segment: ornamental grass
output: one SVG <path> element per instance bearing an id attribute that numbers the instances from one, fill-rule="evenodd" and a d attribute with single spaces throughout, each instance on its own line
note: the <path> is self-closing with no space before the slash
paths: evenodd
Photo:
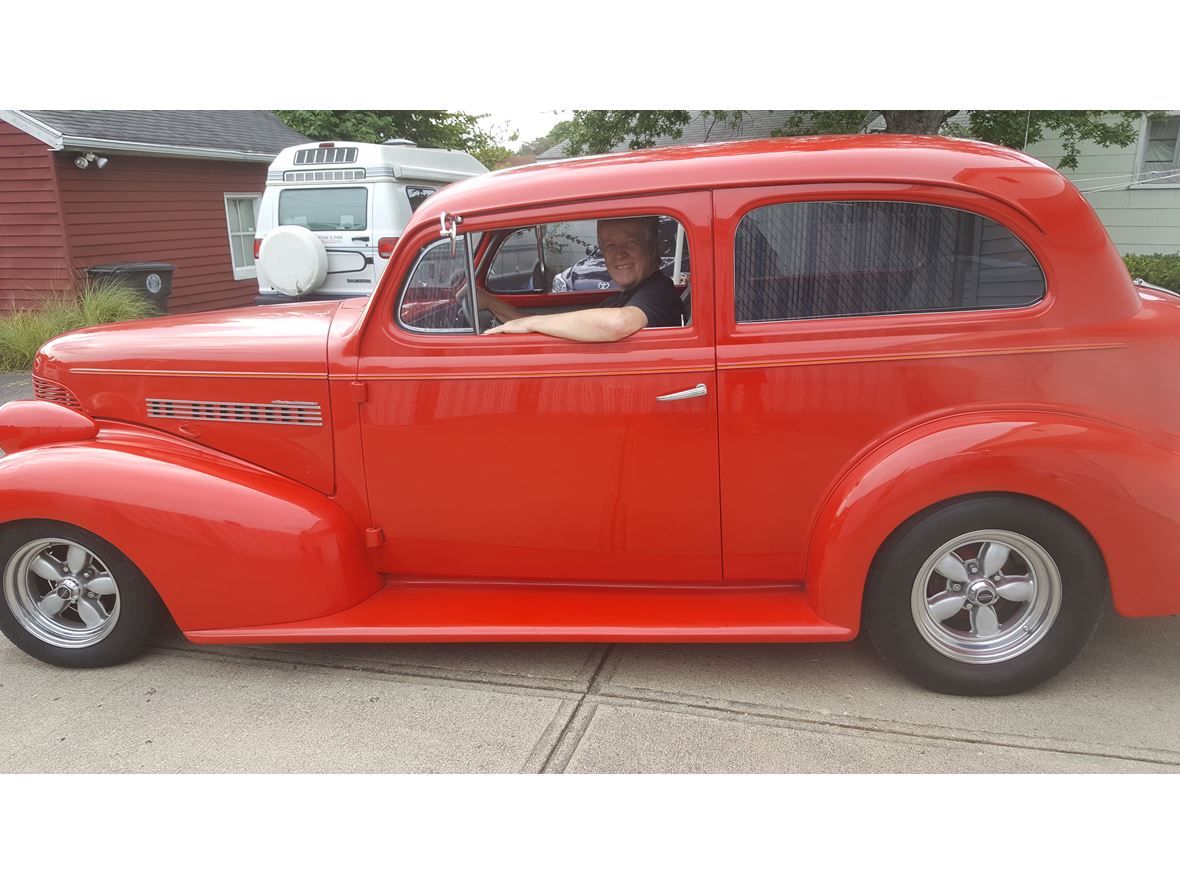
<path id="1" fill-rule="evenodd" d="M 33 309 L 19 309 L 0 319 L 0 371 L 9 372 L 29 371 L 38 350 L 51 338 L 76 329 L 153 316 L 153 305 L 131 288 L 111 281 L 86 279 L 70 290 L 46 295 L 43 306 Z"/>

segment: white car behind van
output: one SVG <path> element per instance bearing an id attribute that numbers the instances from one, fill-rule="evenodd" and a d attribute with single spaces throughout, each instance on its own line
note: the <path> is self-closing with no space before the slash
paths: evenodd
<path id="1" fill-rule="evenodd" d="M 455 181 L 472 177 L 488 171 L 479 161 L 465 152 L 417 147 L 410 141 L 396 140 L 381 145 L 338 141 L 299 145 L 282 150 L 269 167 L 266 186 L 261 202 L 254 246 L 259 286 L 258 304 L 368 296 L 372 292 L 387 265 L 396 242 L 415 208 L 435 191 Z"/>

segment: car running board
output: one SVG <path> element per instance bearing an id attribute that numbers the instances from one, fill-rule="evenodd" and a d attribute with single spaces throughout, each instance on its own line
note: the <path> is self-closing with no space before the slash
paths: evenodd
<path id="1" fill-rule="evenodd" d="M 291 643 L 452 641 L 457 642 L 599 641 L 624 642 L 793 642 L 853 640 L 856 630 L 823 621 L 811 608 L 801 585 L 766 585 L 730 587 L 601 586 L 394 582 L 353 608 L 324 617 L 282 624 L 185 631 L 185 637 L 196 643 Z"/>

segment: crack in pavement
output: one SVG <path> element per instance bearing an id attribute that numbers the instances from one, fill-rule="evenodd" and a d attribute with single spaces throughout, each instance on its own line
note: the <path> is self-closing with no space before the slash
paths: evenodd
<path id="1" fill-rule="evenodd" d="M 614 649 L 615 645 L 609 645 L 604 651 L 586 689 L 578 700 L 540 769 L 544 773 L 562 773 L 586 732 L 597 708 L 596 702 L 587 706 L 587 702 L 591 695 L 598 695 L 604 668 Z"/>
<path id="2" fill-rule="evenodd" d="M 859 722 L 816 718 L 814 714 L 759 705 L 683 696 L 676 700 L 655 698 L 636 688 L 634 694 L 625 691 L 611 690 L 599 694 L 599 701 L 617 706 L 706 717 L 720 721 L 751 723 L 769 727 L 881 740 L 896 738 L 926 742 L 950 742 L 963 744 L 1137 762 L 1180 768 L 1180 752 L 1160 748 L 1130 747 L 1120 750 L 1107 745 L 1078 742 L 1057 743 L 1052 739 L 1001 732 L 967 732 L 940 726 L 862 718 Z"/>
<path id="3" fill-rule="evenodd" d="M 595 663 L 593 652 L 579 671 L 579 677 L 594 666 L 586 683 L 576 677 L 567 681 L 543 677 L 474 674 L 470 671 L 427 666 L 363 664 L 353 659 L 345 663 L 290 658 L 282 654 L 229 654 L 206 648 L 152 647 L 154 653 L 181 656 L 211 656 L 223 661 L 355 673 L 371 677 L 486 689 L 507 693 L 560 698 L 561 703 L 553 719 L 539 738 L 525 765 L 526 772 L 564 772 L 587 732 L 597 710 L 604 704 L 786 729 L 884 740 L 895 739 L 952 743 L 1115 760 L 1180 768 L 1180 751 L 1151 747 L 1121 747 L 1014 733 L 979 730 L 968 731 L 945 726 L 810 711 L 609 684 L 619 665 L 618 645 L 606 645 Z"/>

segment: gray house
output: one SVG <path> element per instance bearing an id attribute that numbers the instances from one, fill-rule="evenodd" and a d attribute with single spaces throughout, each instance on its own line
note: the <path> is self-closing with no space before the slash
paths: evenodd
<path id="1" fill-rule="evenodd" d="M 1101 147 L 1089 142 L 1082 143 L 1077 170 L 1061 170 L 1079 189 L 1094 207 L 1118 249 L 1124 254 L 1180 253 L 1180 111 L 1170 111 L 1164 119 L 1156 120 L 1140 119 L 1137 141 L 1126 147 Z M 1050 138 L 1027 147 L 1029 154 L 1053 166 L 1062 158 L 1060 138 Z"/>

